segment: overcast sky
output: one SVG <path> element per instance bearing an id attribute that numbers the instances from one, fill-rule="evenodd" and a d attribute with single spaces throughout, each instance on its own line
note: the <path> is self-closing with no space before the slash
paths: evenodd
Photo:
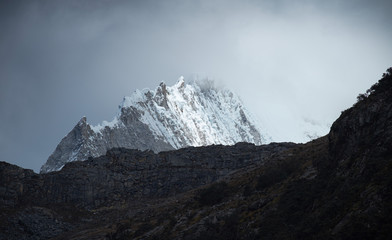
<path id="1" fill-rule="evenodd" d="M 162 80 L 171 86 L 182 75 L 187 79 L 208 77 L 217 80 L 238 93 L 248 107 L 270 131 L 276 141 L 303 141 L 303 133 L 305 126 L 329 126 L 339 115 L 341 111 L 351 106 L 356 100 L 356 96 L 371 86 L 392 63 L 392 1 L 332 0 L 327 1 L 291 0 L 244 1 L 180 0 L 156 1 L 75 1 L 38 1 L 0 1 L 0 160 L 38 171 L 59 142 L 74 126 L 82 116 L 87 116 L 88 122 L 95 124 L 112 119 L 122 98 L 137 89 L 155 88 Z"/>

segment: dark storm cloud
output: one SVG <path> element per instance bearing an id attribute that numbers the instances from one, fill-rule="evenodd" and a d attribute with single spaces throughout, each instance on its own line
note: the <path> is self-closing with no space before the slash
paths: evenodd
<path id="1" fill-rule="evenodd" d="M 303 119 L 314 124 L 330 124 L 343 109 L 350 106 L 358 93 L 366 90 L 392 62 L 391 33 L 391 1 L 311 1 L 307 0 L 293 1 L 182 1 L 178 0 L 162 1 L 72 1 L 2 1 L 0 7 L 0 144 L 3 160 L 38 170 L 61 139 L 84 114 L 93 125 L 112 118 L 121 99 L 136 89 L 153 88 L 162 80 L 172 85 L 181 74 L 189 79 L 196 76 L 214 78 L 221 81 L 239 93 L 245 102 L 269 127 L 277 132 L 277 140 L 299 140 L 302 132 L 297 131 Z"/>

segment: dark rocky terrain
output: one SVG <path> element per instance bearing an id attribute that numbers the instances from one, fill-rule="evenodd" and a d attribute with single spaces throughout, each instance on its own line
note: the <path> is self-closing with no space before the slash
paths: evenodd
<path id="1" fill-rule="evenodd" d="M 160 199 L 177 195 L 215 181 L 245 168 L 255 167 L 265 164 L 271 157 L 295 146 L 291 143 L 275 143 L 267 145 L 257 146 L 247 143 L 239 143 L 233 146 L 225 146 L 219 145 L 197 148 L 193 147 L 156 154 L 151 151 L 130 150 L 122 148 L 116 148 L 108 151 L 106 155 L 96 158 L 68 163 L 61 171 L 44 174 L 36 174 L 30 170 L 23 169 L 5 162 L 0 163 L 1 179 L 0 191 L 1 195 L 0 202 L 2 207 L 5 211 L 1 217 L 5 225 L 0 227 L 6 233 L 17 233 L 15 240 L 21 234 L 26 238 L 34 238 L 36 233 L 44 231 L 37 239 L 54 236 L 59 233 L 76 227 L 73 221 L 68 221 L 63 219 L 75 219 L 74 210 L 78 214 L 82 212 L 88 215 L 77 221 L 96 222 L 95 216 L 91 217 L 91 213 L 97 214 L 104 208 L 105 215 L 109 208 L 111 213 L 127 206 L 132 208 L 152 199 Z M 68 209 L 65 217 L 58 213 L 58 209 Z M 102 218 L 100 213 L 97 217 Z M 30 222 L 33 218 L 35 222 Z"/>
<path id="2" fill-rule="evenodd" d="M 358 102 L 351 108 L 343 112 L 333 125 L 328 135 L 305 144 L 277 143 L 259 146 L 243 143 L 232 146 L 214 146 L 184 149 L 156 154 L 152 152 L 121 149 L 111 149 L 105 156 L 67 164 L 61 171 L 44 174 L 39 174 L 2 162 L 0 168 L 0 239 L 392 239 L 392 69 L 388 69 L 381 80 L 370 88 L 367 93 L 358 96 Z"/>

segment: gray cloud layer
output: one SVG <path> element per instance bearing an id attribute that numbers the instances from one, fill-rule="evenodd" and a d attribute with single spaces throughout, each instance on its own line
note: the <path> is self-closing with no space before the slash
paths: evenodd
<path id="1" fill-rule="evenodd" d="M 189 79 L 196 76 L 214 78 L 238 92 L 245 102 L 275 134 L 278 141 L 288 140 L 301 141 L 303 121 L 314 124 L 329 124 L 346 108 L 354 102 L 357 94 L 366 90 L 392 62 L 392 48 L 390 42 L 392 35 L 391 1 L 306 1 L 182 1 L 178 0 L 162 1 L 76 1 L 1 1 L 0 6 L 0 144 L 1 159 L 37 171 L 61 139 L 82 116 L 86 115 L 89 121 L 94 124 L 111 119 L 117 111 L 116 107 L 124 95 L 128 95 L 136 89 L 156 87 L 162 80 L 172 85 L 181 74 Z"/>

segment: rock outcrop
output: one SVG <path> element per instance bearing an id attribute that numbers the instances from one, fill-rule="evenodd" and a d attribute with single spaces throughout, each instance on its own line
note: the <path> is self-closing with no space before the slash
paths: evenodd
<path id="1" fill-rule="evenodd" d="M 190 190 L 217 180 L 239 169 L 263 164 L 264 160 L 296 145 L 291 143 L 283 143 L 258 146 L 247 143 L 239 143 L 231 147 L 219 145 L 215 146 L 186 148 L 175 151 L 162 152 L 157 154 L 151 151 L 130 150 L 122 148 L 117 148 L 110 150 L 103 156 L 96 158 L 91 158 L 85 161 L 77 161 L 66 164 L 61 171 L 44 174 L 36 174 L 29 170 L 25 170 L 6 163 L 1 163 L 2 184 L 3 194 L 0 199 L 1 205 L 13 207 L 22 204 L 72 203 L 76 206 L 88 209 L 98 208 L 102 205 L 112 205 L 126 201 L 145 198 L 165 197 Z M 10 185 L 4 183 L 13 183 Z"/>

